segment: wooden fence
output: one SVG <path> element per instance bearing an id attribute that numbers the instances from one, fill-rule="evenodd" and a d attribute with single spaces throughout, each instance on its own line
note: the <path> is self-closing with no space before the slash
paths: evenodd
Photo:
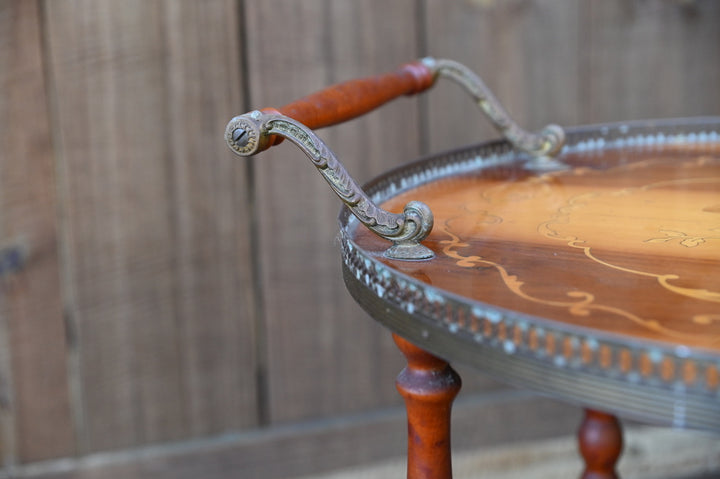
<path id="1" fill-rule="evenodd" d="M 400 400 L 391 384 L 403 363 L 386 332 L 363 314 L 343 289 L 335 240 L 338 202 L 301 153 L 286 144 L 253 160 L 236 159 L 223 143 L 224 124 L 233 116 L 253 108 L 279 106 L 333 82 L 382 72 L 425 55 L 458 59 L 478 72 L 519 122 L 531 130 L 552 121 L 564 125 L 630 119 L 720 114 L 720 2 L 709 0 L 301 0 L 0 0 L 0 345 L 0 455 L 7 475 L 21 472 L 28 477 L 284 477 L 401 453 L 404 433 Z M 320 133 L 360 181 L 421 155 L 497 136 L 456 86 L 441 84 L 419 99 L 402 99 L 366 117 Z M 577 411 L 526 393 L 512 390 L 461 368 L 466 385 L 458 404 L 457 440 L 466 446 L 571 432 Z"/>

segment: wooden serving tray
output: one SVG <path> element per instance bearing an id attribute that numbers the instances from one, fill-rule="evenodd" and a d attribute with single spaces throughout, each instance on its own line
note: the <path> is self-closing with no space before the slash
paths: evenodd
<path id="1" fill-rule="evenodd" d="M 506 381 L 589 406 L 646 421 L 682 427 L 720 429 L 720 118 L 705 119 L 613 124 L 567 130 L 567 141 L 554 169 L 538 171 L 527 166 L 533 162 L 506 142 L 487 143 L 437 155 L 386 174 L 365 188 L 382 207 L 395 212 L 411 198 L 425 202 L 434 213 L 435 226 L 424 243 L 436 254 L 430 261 L 397 261 L 382 254 L 387 244 L 343 212 L 341 219 L 344 271 L 350 292 L 373 317 L 416 344 L 447 360 L 465 362 Z"/>

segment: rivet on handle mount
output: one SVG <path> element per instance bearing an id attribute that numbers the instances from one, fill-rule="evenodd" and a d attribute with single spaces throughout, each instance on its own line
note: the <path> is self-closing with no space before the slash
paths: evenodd
<path id="1" fill-rule="evenodd" d="M 546 159 L 559 153 L 564 143 L 565 136 L 562 128 L 556 125 L 548 125 L 540 133 L 529 133 L 515 123 L 481 80 L 471 70 L 454 61 L 427 58 L 420 61 L 404 65 L 394 72 L 374 77 L 353 80 L 332 86 L 278 109 L 267 108 L 250 112 L 233 118 L 226 127 L 225 138 L 229 147 L 240 156 L 251 156 L 279 143 L 286 138 L 299 147 L 312 162 L 334 191 L 364 226 L 394 244 L 384 253 L 388 258 L 402 260 L 426 260 L 434 257 L 434 252 L 421 243 L 429 234 L 433 226 L 433 216 L 428 206 L 418 201 L 409 202 L 401 214 L 391 213 L 377 206 L 351 177 L 334 154 L 312 130 L 346 121 L 364 114 L 399 96 L 417 94 L 431 87 L 440 75 L 454 80 L 466 89 L 495 126 L 515 147 L 541 159 Z"/>

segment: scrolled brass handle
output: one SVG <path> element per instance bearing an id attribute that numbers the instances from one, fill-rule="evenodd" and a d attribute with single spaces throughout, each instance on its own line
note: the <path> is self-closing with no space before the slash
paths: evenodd
<path id="1" fill-rule="evenodd" d="M 559 125 L 551 124 L 544 127 L 540 132 L 534 133 L 529 132 L 520 127 L 510 116 L 483 81 L 471 70 L 462 64 L 451 60 L 426 58 L 421 61 L 437 76 L 443 76 L 456 82 L 466 90 L 499 132 L 517 148 L 537 157 L 553 157 L 559 153 L 565 141 L 564 130 Z"/>
<path id="2" fill-rule="evenodd" d="M 478 76 L 466 67 L 454 61 L 427 58 L 420 61 L 403 65 L 397 71 L 374 77 L 350 81 L 332 86 L 278 109 L 268 108 L 247 113 L 233 118 L 226 127 L 225 136 L 228 145 L 237 155 L 248 156 L 261 152 L 287 138 L 305 153 L 341 200 L 345 203 L 361 223 L 380 236 L 394 243 L 385 253 L 387 257 L 404 260 L 420 260 L 434 257 L 433 251 L 421 244 L 433 228 L 433 215 L 428 206 L 418 201 L 410 201 L 401 214 L 390 213 L 377 206 L 354 181 L 327 145 L 314 133 L 313 129 L 340 123 L 364 114 L 399 96 L 417 94 L 431 87 L 439 76 L 450 78 L 465 88 L 499 131 L 516 147 L 536 157 L 544 158 L 556 155 L 563 146 L 565 136 L 562 128 L 551 124 L 538 133 L 526 132 L 514 122 Z"/>
<path id="3" fill-rule="evenodd" d="M 377 206 L 351 177 L 332 151 L 310 128 L 291 118 L 280 114 L 255 111 L 233 118 L 226 127 L 226 139 L 228 143 L 235 142 L 241 137 L 244 146 L 233 148 L 239 155 L 250 156 L 265 148 L 274 134 L 290 141 L 300 148 L 311 161 L 336 194 L 348 207 L 363 225 L 380 236 L 393 242 L 393 246 L 385 252 L 386 256 L 393 259 L 408 260 L 420 260 L 434 257 L 433 251 L 421 244 L 433 228 L 433 215 L 428 206 L 418 201 L 411 201 L 406 205 L 402 214 L 391 213 Z"/>

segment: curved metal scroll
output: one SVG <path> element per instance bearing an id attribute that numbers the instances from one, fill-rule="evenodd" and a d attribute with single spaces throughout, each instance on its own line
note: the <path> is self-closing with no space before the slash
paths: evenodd
<path id="1" fill-rule="evenodd" d="M 521 128 L 509 115 L 482 80 L 471 70 L 465 66 L 453 60 L 426 58 L 421 62 L 437 75 L 449 78 L 461 85 L 474 99 L 496 128 L 516 147 L 537 157 L 548 157 L 555 156 L 561 149 L 565 140 L 564 130 L 558 125 L 552 124 L 545 126 L 539 133 L 531 133 Z"/>
<path id="2" fill-rule="evenodd" d="M 420 243 L 430 232 L 433 226 L 433 216 L 428 206 L 421 202 L 411 201 L 406 205 L 402 214 L 391 213 L 377 206 L 363 191 L 351 177 L 330 149 L 313 131 L 297 121 L 283 115 L 254 111 L 231 119 L 226 129 L 226 141 L 233 151 L 242 156 L 249 156 L 265 149 L 272 141 L 272 134 L 286 138 L 299 147 L 311 161 L 336 194 L 349 208 L 362 224 L 378 235 L 395 243 L 384 253 L 388 258 L 406 260 L 417 260 L 434 258 L 434 252 Z"/>

